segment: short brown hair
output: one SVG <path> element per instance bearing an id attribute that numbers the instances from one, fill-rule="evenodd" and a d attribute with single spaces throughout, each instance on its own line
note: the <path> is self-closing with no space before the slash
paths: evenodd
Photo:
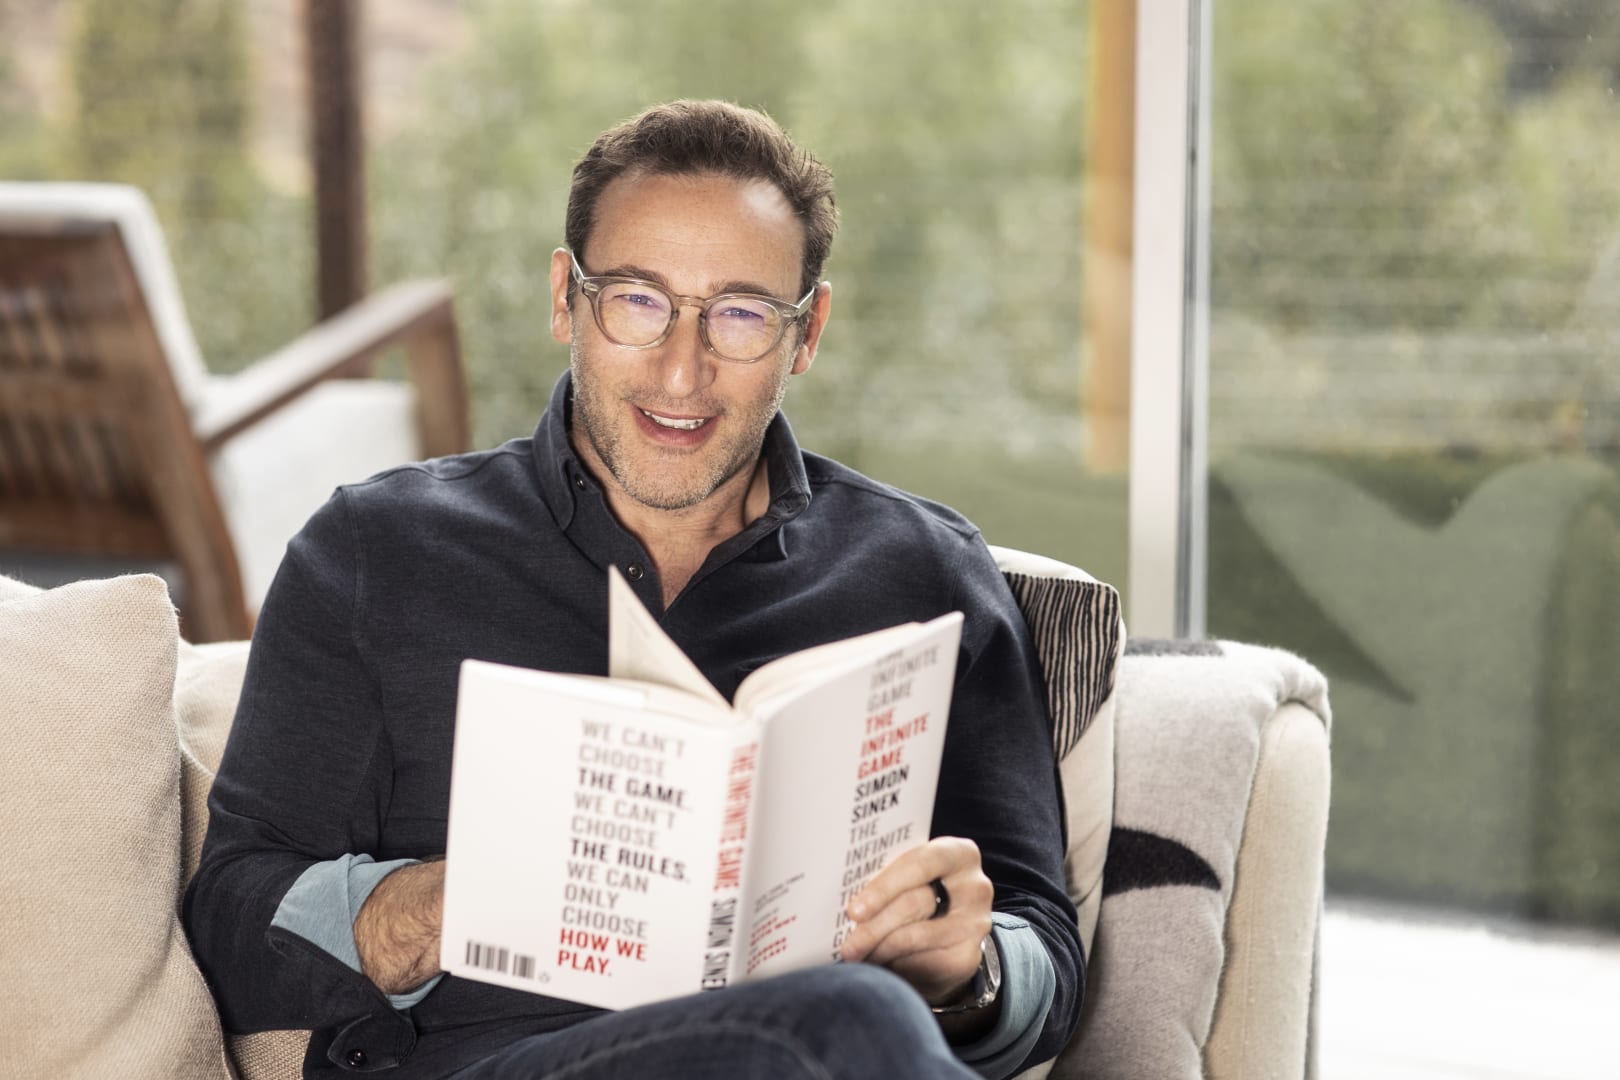
<path id="1" fill-rule="evenodd" d="M 744 180 L 768 180 L 780 190 L 805 229 L 801 294 L 817 284 L 838 225 L 831 170 L 791 140 L 784 130 L 765 113 L 722 101 L 679 100 L 652 107 L 602 133 L 574 168 L 566 215 L 566 242 L 583 263 L 585 243 L 595 223 L 595 209 L 601 194 L 612 181 L 626 174 L 681 175 L 717 174 Z"/>

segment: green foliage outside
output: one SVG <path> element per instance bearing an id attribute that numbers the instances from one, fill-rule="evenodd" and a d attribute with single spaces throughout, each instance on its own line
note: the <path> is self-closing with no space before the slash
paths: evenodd
<path id="1" fill-rule="evenodd" d="M 246 8 L 235 0 L 78 0 L 68 11 L 68 47 L 62 59 L 69 91 L 62 116 L 43 116 L 23 108 L 10 57 L 0 51 L 0 171 L 12 179 L 70 178 L 131 183 L 146 191 L 163 226 L 194 331 L 211 370 L 228 373 L 288 342 L 311 323 L 310 211 L 307 198 L 279 193 L 259 174 L 249 153 L 251 72 Z"/>
<path id="2" fill-rule="evenodd" d="M 1620 448 L 1597 420 L 1616 409 L 1613 368 L 1620 339 L 1620 295 L 1611 269 L 1620 235 L 1620 117 L 1613 64 L 1620 40 L 1611 5 L 1418 2 L 1399 6 L 1312 0 L 1232 0 L 1217 14 L 1212 275 L 1216 371 L 1241 371 L 1247 338 L 1222 328 L 1256 323 L 1296 355 L 1362 335 L 1402 344 L 1402 364 L 1424 364 L 1427 338 L 1581 342 L 1578 364 L 1531 348 L 1505 362 L 1530 396 L 1480 400 L 1460 381 L 1453 407 L 1481 420 L 1475 435 L 1446 454 L 1268 448 L 1301 468 L 1293 482 L 1239 491 L 1247 457 L 1241 433 L 1217 455 L 1210 495 L 1210 630 L 1222 636 L 1281 644 L 1307 655 L 1331 676 L 1335 709 L 1334 804 L 1328 853 L 1330 888 L 1597 925 L 1620 927 L 1620 809 L 1615 667 L 1620 630 L 1620 543 L 1615 530 Z M 1316 521 L 1311 493 L 1339 489 L 1371 496 L 1372 509 Z M 1541 445 L 1492 442 L 1488 421 L 1530 420 L 1548 434 Z M 1383 423 L 1376 369 L 1354 387 L 1367 425 Z M 1322 388 L 1317 409 L 1343 409 L 1342 385 Z M 1530 63 L 1567 40 L 1562 66 Z M 1538 461 L 1560 445 L 1586 452 Z"/>
<path id="3" fill-rule="evenodd" d="M 1216 24 L 1213 280 L 1216 304 L 1283 329 L 1523 330 L 1561 328 L 1571 318 L 1604 236 L 1620 232 L 1620 114 L 1613 81 L 1589 68 L 1571 68 L 1547 92 L 1513 98 L 1508 93 L 1512 49 L 1497 25 L 1472 4 L 1435 0 L 1399 5 L 1346 3 L 1339 0 L 1236 0 L 1221 7 Z M 1611 321 L 1620 298 L 1608 298 Z"/>
<path id="4" fill-rule="evenodd" d="M 15 179 L 43 178 L 49 173 L 45 125 L 40 118 L 27 108 L 16 87 L 12 58 L 0 51 L 0 176 Z"/>
<path id="5" fill-rule="evenodd" d="M 936 429 L 970 419 L 976 434 L 1031 423 L 1031 409 L 1048 423 L 1071 428 L 1077 389 L 1080 85 L 1072 61 L 1082 50 L 1080 17 L 1048 3 L 930 5 L 925 19 L 912 7 L 845 0 L 814 8 L 783 2 L 719 3 L 694 20 L 686 4 L 481 5 L 474 46 L 433 75 L 422 120 L 410 135 L 380 149 L 374 164 L 379 265 L 389 273 L 448 268 L 471 305 L 466 321 L 484 441 L 531 430 L 537 403 L 567 358 L 544 329 L 545 269 L 558 243 L 570 166 L 598 131 L 655 100 L 716 95 L 767 109 L 831 165 L 838 177 L 843 228 L 826 271 L 834 283 L 834 321 L 817 369 L 792 391 L 790 414 L 828 452 L 858 458 L 867 442 L 891 440 L 895 427 Z"/>

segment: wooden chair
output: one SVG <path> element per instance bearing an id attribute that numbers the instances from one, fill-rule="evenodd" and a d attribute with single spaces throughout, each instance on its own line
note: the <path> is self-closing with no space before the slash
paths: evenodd
<path id="1" fill-rule="evenodd" d="M 199 357 L 155 216 L 142 193 L 121 185 L 0 183 L 0 549 L 129 560 L 168 561 L 179 566 L 183 631 L 195 642 L 249 637 L 255 611 L 286 542 L 332 488 L 410 459 L 461 452 L 468 444 L 467 399 L 449 286 L 439 281 L 411 281 L 378 293 L 234 376 L 211 376 Z M 404 348 L 410 384 L 364 377 L 378 353 L 395 346 Z"/>

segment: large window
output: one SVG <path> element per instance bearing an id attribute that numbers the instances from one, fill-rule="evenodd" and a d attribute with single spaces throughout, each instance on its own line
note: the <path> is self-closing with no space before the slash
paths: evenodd
<path id="1" fill-rule="evenodd" d="M 1043 0 L 976 3 L 750 0 L 582 4 L 557 0 L 379 0 L 362 5 L 372 283 L 418 274 L 453 278 L 480 446 L 530 432 L 567 355 L 550 337 L 544 313 L 549 253 L 560 242 L 569 168 L 597 131 L 658 99 L 716 96 L 766 108 L 836 171 L 843 227 L 826 272 L 834 283 L 834 319 L 815 368 L 791 390 L 787 408 L 805 445 L 969 514 L 992 541 L 1042 551 L 1125 581 L 1124 454 L 1090 449 L 1102 427 L 1117 452 L 1124 385 L 1101 407 L 1084 383 L 1082 244 L 1089 5 Z M 10 177 L 118 180 L 142 186 L 161 217 L 195 329 L 210 369 L 226 374 L 290 339 L 314 320 L 313 245 L 302 0 L 76 0 L 72 3 L 0 5 L 0 170 Z"/>
<path id="2" fill-rule="evenodd" d="M 1588 1 L 1430 0 L 1397 6 L 1324 0 L 1223 0 L 1215 14 L 1211 225 L 1209 627 L 1216 634 L 1293 646 L 1329 672 L 1335 712 L 1333 812 L 1328 853 L 1329 890 L 1591 926 L 1620 927 L 1620 558 L 1620 8 Z"/>

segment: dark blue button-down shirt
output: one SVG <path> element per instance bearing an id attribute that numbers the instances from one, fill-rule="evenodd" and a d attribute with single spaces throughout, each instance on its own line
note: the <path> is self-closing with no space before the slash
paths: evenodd
<path id="1" fill-rule="evenodd" d="M 648 553 L 611 515 L 599 483 L 575 455 L 568 439 L 569 377 L 563 376 L 534 436 L 488 451 L 408 465 L 338 491 L 292 542 L 260 615 L 237 715 L 210 803 L 210 827 L 201 867 L 187 896 L 186 918 L 195 951 L 232 1031 L 314 1028 L 306 1074 L 347 1071 L 354 1049 L 364 1050 L 369 1070 L 387 1060 L 397 1077 L 440 1076 L 522 1035 L 558 1029 L 595 1012 L 577 1004 L 450 977 L 404 1012 L 345 962 L 274 920 L 282 899 L 311 866 L 361 852 L 380 861 L 441 854 L 445 845 L 455 695 L 460 662 L 470 657 L 549 670 L 605 675 L 607 652 L 606 566 L 644 568 L 633 587 L 670 636 L 728 698 L 746 674 L 778 655 L 895 624 L 961 609 L 966 619 L 932 831 L 976 839 L 996 891 L 996 912 L 1025 922 L 1046 950 L 1055 979 L 1050 1007 L 1020 1046 L 1032 1062 L 1054 1054 L 1073 1030 L 1084 977 L 1074 911 L 1064 892 L 1059 797 L 1039 670 L 1018 610 L 975 528 L 957 514 L 799 449 L 783 416 L 768 428 L 765 448 L 771 497 L 767 513 L 718 546 L 666 611 Z"/>

